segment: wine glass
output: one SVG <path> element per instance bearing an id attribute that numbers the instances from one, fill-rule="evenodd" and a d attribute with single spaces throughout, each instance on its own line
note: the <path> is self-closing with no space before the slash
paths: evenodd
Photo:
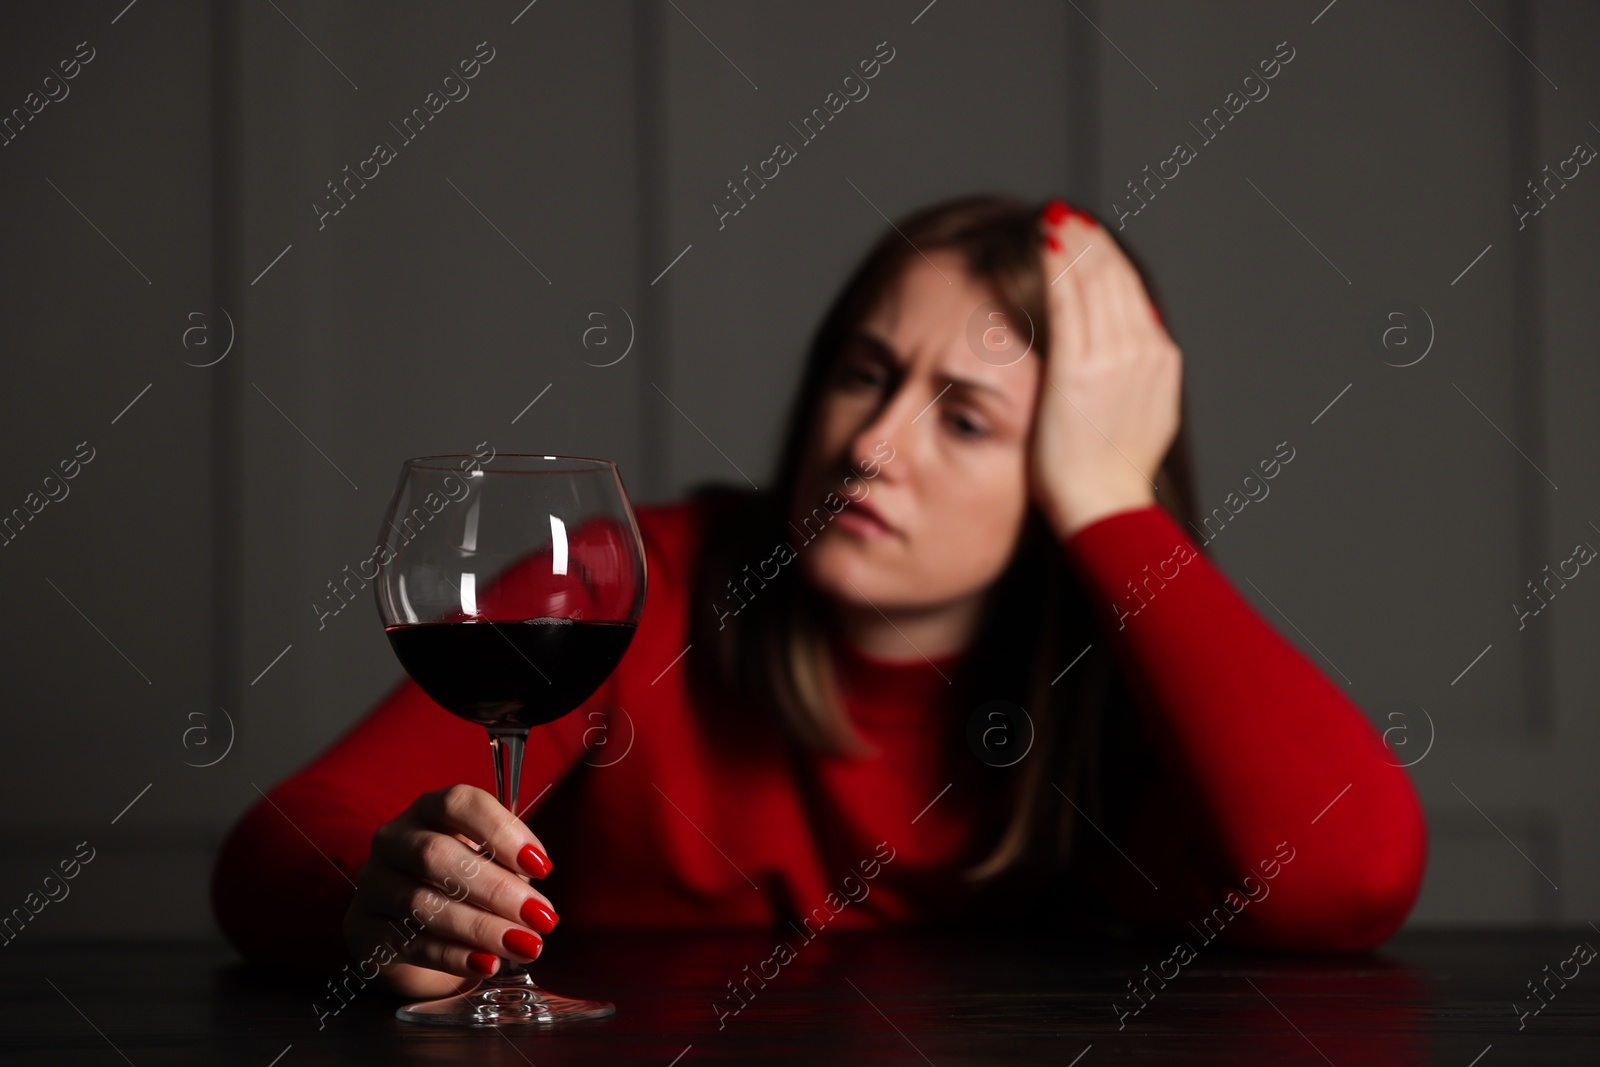
<path id="1" fill-rule="evenodd" d="M 530 727 L 556 720 L 581 705 L 610 675 L 630 644 L 646 595 L 646 563 L 637 523 L 614 462 L 570 457 L 496 454 L 491 450 L 473 455 L 420 457 L 405 461 L 382 528 L 376 596 L 387 636 L 404 669 L 426 694 L 447 711 L 487 727 L 500 804 L 518 815 L 517 798 L 524 744 Z M 396 1013 L 402 1021 L 467 1026 L 562 1022 L 610 1016 L 616 1009 L 610 1003 L 557 996 L 537 987 L 524 965 L 503 958 L 495 975 L 456 997 L 406 1005 Z"/>

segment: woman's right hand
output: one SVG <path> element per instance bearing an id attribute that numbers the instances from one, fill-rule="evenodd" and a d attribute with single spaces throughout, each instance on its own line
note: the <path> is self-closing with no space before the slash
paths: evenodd
<path id="1" fill-rule="evenodd" d="M 558 918 L 548 899 L 528 884 L 527 876 L 542 878 L 552 869 L 542 844 L 526 825 L 482 789 L 462 784 L 420 796 L 406 811 L 374 833 L 370 859 L 356 876 L 356 892 L 342 924 L 347 946 L 356 959 L 378 965 L 385 984 L 405 995 L 425 997 L 445 995 L 497 971 L 500 957 L 526 962 L 536 958 Z"/>

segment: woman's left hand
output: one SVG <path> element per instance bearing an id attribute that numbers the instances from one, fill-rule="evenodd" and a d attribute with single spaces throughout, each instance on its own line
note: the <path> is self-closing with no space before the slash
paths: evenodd
<path id="1" fill-rule="evenodd" d="M 1177 432 L 1180 408 L 1181 353 L 1160 323 L 1137 272 L 1109 232 L 1084 216 L 1053 200 L 1040 222 L 1047 236 L 1043 259 L 1051 344 L 1043 365 L 1033 432 L 1030 476 L 1032 491 L 1058 537 L 1065 539 L 1101 517 L 1154 503 L 1153 479 Z"/>

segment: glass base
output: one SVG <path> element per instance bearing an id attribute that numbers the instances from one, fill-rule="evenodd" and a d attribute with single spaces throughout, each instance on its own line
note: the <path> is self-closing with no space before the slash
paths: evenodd
<path id="1" fill-rule="evenodd" d="M 471 990 L 447 998 L 410 1004 L 397 1010 L 396 1017 L 402 1021 L 432 1025 L 473 1027 L 523 1025 L 550 1025 L 605 1018 L 615 1014 L 615 1006 L 609 1002 L 571 998 L 553 994 L 541 988 L 526 974 L 490 978 Z"/>

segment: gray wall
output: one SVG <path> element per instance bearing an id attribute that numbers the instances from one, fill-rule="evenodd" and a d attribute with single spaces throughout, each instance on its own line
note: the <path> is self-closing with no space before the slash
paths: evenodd
<path id="1" fill-rule="evenodd" d="M 400 457 L 473 447 L 613 456 L 638 500 L 668 499 L 703 479 L 764 481 L 807 333 L 851 264 L 890 217 L 957 192 L 1063 193 L 1114 220 L 1113 199 L 1183 138 L 1198 154 L 1121 232 L 1152 269 L 1184 356 L 1203 507 L 1217 506 L 1252 464 L 1288 439 L 1297 459 L 1212 545 L 1244 592 L 1391 733 L 1428 805 L 1434 850 L 1415 924 L 1576 921 L 1600 911 L 1594 708 L 1600 594 L 1581 578 L 1520 633 L 1510 606 L 1530 580 L 1597 531 L 1593 252 L 1600 199 L 1583 174 L 1521 232 L 1507 206 L 1524 183 L 1588 138 L 1600 18 L 1582 4 L 1229 3 L 805 4 L 662 3 L 138 4 L 110 3 L 0 14 L 0 107 L 10 109 L 85 38 L 97 56 L 0 156 L 0 306 L 7 348 L 0 509 L 18 505 L 83 440 L 94 461 L 0 553 L 10 713 L 0 718 L 1 893 L 18 901 L 85 838 L 99 854 L 69 899 L 40 915 L 38 934 L 204 931 L 208 854 L 237 813 L 354 721 L 399 675 L 370 608 L 362 602 L 317 625 L 324 583 L 368 554 Z M 885 39 L 897 52 L 870 89 L 721 230 L 710 204 Z M 1389 367 L 1367 337 L 1372 316 L 1393 299 L 1423 306 L 1437 335 L 1426 359 Z M 1191 129 L 1286 39 L 1296 58 L 1208 145 Z M 391 129 L 484 40 L 495 59 L 409 144 Z M 338 215 L 319 220 L 313 206 L 382 139 L 397 155 Z M 585 351 L 578 340 L 591 310 L 607 313 L 614 347 Z"/>

